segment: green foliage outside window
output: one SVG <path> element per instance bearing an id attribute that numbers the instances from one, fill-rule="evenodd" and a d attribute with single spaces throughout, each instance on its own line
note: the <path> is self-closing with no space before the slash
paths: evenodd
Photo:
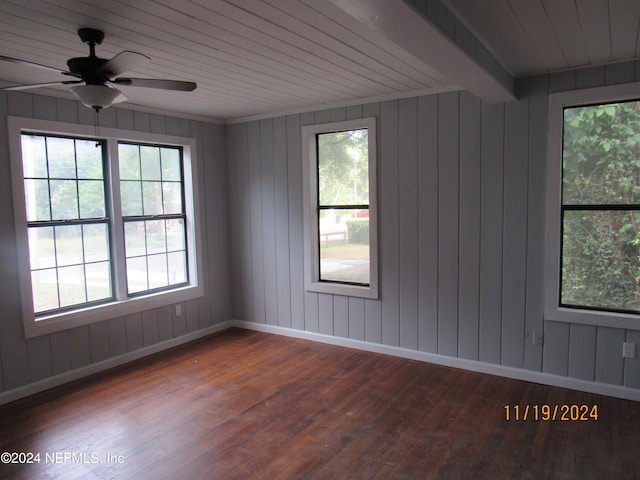
<path id="1" fill-rule="evenodd" d="M 568 108 L 564 112 L 563 153 L 563 189 L 562 193 L 563 221 L 561 305 L 620 311 L 640 311 L 640 101 L 627 102 Z"/>
<path id="2" fill-rule="evenodd" d="M 366 219 L 351 219 L 346 221 L 347 231 L 347 235 L 348 243 L 355 244 L 369 244 L 369 222 L 368 218 Z"/>
<path id="3" fill-rule="evenodd" d="M 318 135 L 318 156 L 319 202 L 321 206 L 342 205 L 360 205 L 369 203 L 368 166 L 368 131 L 364 129 L 353 130 L 323 134 Z"/>

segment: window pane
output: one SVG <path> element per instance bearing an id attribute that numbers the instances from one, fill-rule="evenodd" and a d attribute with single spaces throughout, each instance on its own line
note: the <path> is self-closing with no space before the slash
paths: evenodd
<path id="1" fill-rule="evenodd" d="M 170 251 L 185 250 L 186 246 L 185 239 L 185 234 L 184 221 L 181 219 L 172 219 L 166 221 L 167 250 Z"/>
<path id="2" fill-rule="evenodd" d="M 76 140 L 77 172 L 78 178 L 83 179 L 92 179 L 103 180 L 102 146 L 93 140 Z"/>
<path id="3" fill-rule="evenodd" d="M 104 218 L 106 214 L 105 204 L 104 187 L 103 181 L 99 180 L 80 180 L 78 183 L 79 188 L 80 214 L 80 218 L 86 219 L 89 218 Z"/>
<path id="4" fill-rule="evenodd" d="M 368 285 L 370 281 L 369 230 L 368 210 L 321 210 L 320 215 L 319 237 L 320 243 L 320 280 L 354 283 Z"/>
<path id="5" fill-rule="evenodd" d="M 122 181 L 120 185 L 122 216 L 139 216 L 143 214 L 142 203 L 142 197 L 141 182 L 135 181 Z"/>
<path id="6" fill-rule="evenodd" d="M 35 221 L 50 220 L 49 183 L 47 180 L 34 180 L 26 179 L 24 182 L 27 219 L 28 222 Z"/>
<path id="7" fill-rule="evenodd" d="M 640 101 L 626 102 L 568 108 L 564 109 L 563 140 L 563 204 L 640 204 L 640 133 Z"/>
<path id="8" fill-rule="evenodd" d="M 86 274 L 87 300 L 90 301 L 97 301 L 107 299 L 112 297 L 111 286 L 111 275 L 109 262 L 87 264 L 85 268 Z"/>
<path id="9" fill-rule="evenodd" d="M 28 236 L 30 259 L 30 266 L 32 270 L 55 267 L 55 251 L 53 233 L 53 227 L 30 227 L 28 230 Z"/>
<path id="10" fill-rule="evenodd" d="M 106 224 L 95 224 L 91 225 L 83 225 L 84 260 L 86 263 L 93 262 L 108 261 L 110 257 L 108 233 L 108 229 Z"/>
<path id="11" fill-rule="evenodd" d="M 32 288 L 33 294 L 34 314 L 59 308 L 58 297 L 58 289 L 56 269 L 52 269 L 40 270 L 31 272 Z"/>
<path id="12" fill-rule="evenodd" d="M 162 179 L 166 181 L 181 181 L 181 173 L 180 150 L 176 148 L 160 148 L 161 155 L 162 175 Z"/>
<path id="13" fill-rule="evenodd" d="M 141 157 L 142 179 L 145 180 L 161 180 L 160 157 L 160 152 L 158 147 L 144 146 L 140 146 L 140 153 Z"/>
<path id="14" fill-rule="evenodd" d="M 368 129 L 359 129 L 349 131 L 321 134 L 317 135 L 318 159 L 318 181 L 320 205 L 326 206 L 337 205 L 368 205 L 369 201 L 368 170 Z"/>
<path id="15" fill-rule="evenodd" d="M 163 198 L 163 214 L 179 214 L 183 212 L 182 199 L 182 191 L 181 184 L 177 182 L 162 182 Z"/>
<path id="16" fill-rule="evenodd" d="M 46 156 L 45 137 L 36 135 L 22 135 L 22 150 L 23 172 L 25 178 L 48 178 Z"/>
<path id="17" fill-rule="evenodd" d="M 640 311 L 640 212 L 634 211 L 564 211 L 563 223 L 561 304 L 567 306 L 578 306 L 607 309 Z"/>
<path id="18" fill-rule="evenodd" d="M 168 285 L 167 266 L 167 261 L 166 254 L 161 254 L 159 255 L 150 255 L 147 257 L 149 276 L 149 289 L 164 287 Z"/>
<path id="19" fill-rule="evenodd" d="M 49 178 L 70 179 L 76 178 L 76 165 L 74 139 L 70 138 L 47 137 L 47 150 L 49 170 Z"/>
<path id="20" fill-rule="evenodd" d="M 162 199 L 161 182 L 144 182 L 142 182 L 143 188 L 143 205 L 144 215 L 162 215 Z"/>
<path id="21" fill-rule="evenodd" d="M 78 199 L 77 182 L 74 180 L 50 180 L 51 198 L 51 208 L 52 220 L 75 219 L 79 219 L 78 204 Z"/>
<path id="22" fill-rule="evenodd" d="M 184 251 L 180 252 L 173 252 L 168 254 L 168 260 L 169 282 L 171 284 L 176 284 L 183 283 L 187 281 L 187 274 L 186 255 Z"/>
<path id="23" fill-rule="evenodd" d="M 59 268 L 58 271 L 58 275 L 60 302 L 60 307 L 70 306 L 85 303 L 87 300 L 86 295 L 84 269 L 82 265 Z"/>
<path id="24" fill-rule="evenodd" d="M 139 147 L 137 145 L 123 144 L 118 144 L 119 168 L 120 180 L 138 180 L 141 178 L 140 171 Z"/>
<path id="25" fill-rule="evenodd" d="M 145 223 L 143 220 L 138 222 L 125 222 L 125 240 L 126 256 L 128 257 L 141 256 L 146 254 L 146 246 Z"/>
<path id="26" fill-rule="evenodd" d="M 147 262 L 145 257 L 127 258 L 127 281 L 128 293 L 130 294 L 148 290 Z"/>
<path id="27" fill-rule="evenodd" d="M 79 225 L 71 226 L 58 226 L 54 228 L 55 232 L 56 248 L 56 260 L 58 266 L 71 265 L 75 265 L 83 263 L 83 254 L 82 227 Z"/>
<path id="28" fill-rule="evenodd" d="M 161 253 L 166 253 L 165 221 L 163 220 L 156 220 L 152 221 L 147 221 L 146 226 L 147 254 Z"/>

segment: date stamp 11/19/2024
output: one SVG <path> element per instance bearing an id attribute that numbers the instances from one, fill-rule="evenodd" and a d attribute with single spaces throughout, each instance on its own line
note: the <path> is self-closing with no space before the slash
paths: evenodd
<path id="1" fill-rule="evenodd" d="M 599 416 L 598 404 L 591 405 L 585 404 L 557 404 L 553 405 L 547 404 L 506 404 L 503 408 L 506 421 L 570 421 L 574 422 L 579 421 L 597 421 Z"/>

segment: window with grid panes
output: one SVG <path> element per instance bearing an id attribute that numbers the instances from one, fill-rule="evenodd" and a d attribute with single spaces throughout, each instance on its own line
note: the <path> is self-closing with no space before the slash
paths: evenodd
<path id="1" fill-rule="evenodd" d="M 92 140 L 36 134 L 22 134 L 24 184 L 34 312 L 40 314 L 68 309 L 78 306 L 102 302 L 113 298 L 112 273 L 110 247 L 110 227 L 105 183 L 104 144 Z"/>
<path id="2" fill-rule="evenodd" d="M 26 337 L 31 337 L 177 303 L 203 296 L 204 291 L 198 275 L 201 258 L 199 254 L 199 229 L 196 221 L 198 206 L 195 141 L 188 138 L 102 128 L 103 138 L 97 141 L 91 137 L 91 127 L 30 119 L 8 117 L 17 243 L 21 300 Z"/>
<path id="3" fill-rule="evenodd" d="M 180 148 L 151 145 L 142 145 L 120 142 L 119 147 L 120 190 L 124 231 L 127 279 L 127 291 L 130 295 L 168 288 L 186 283 L 188 278 L 184 199 L 182 175 L 182 152 Z"/>

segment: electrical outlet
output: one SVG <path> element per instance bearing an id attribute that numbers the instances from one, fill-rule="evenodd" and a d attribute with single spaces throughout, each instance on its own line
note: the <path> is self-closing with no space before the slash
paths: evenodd
<path id="1" fill-rule="evenodd" d="M 622 355 L 625 358 L 630 358 L 632 359 L 636 358 L 636 344 L 632 342 L 623 342 L 623 346 Z"/>
<path id="2" fill-rule="evenodd" d="M 176 304 L 175 307 L 175 315 L 177 316 L 181 316 L 182 313 L 181 304 Z"/>

